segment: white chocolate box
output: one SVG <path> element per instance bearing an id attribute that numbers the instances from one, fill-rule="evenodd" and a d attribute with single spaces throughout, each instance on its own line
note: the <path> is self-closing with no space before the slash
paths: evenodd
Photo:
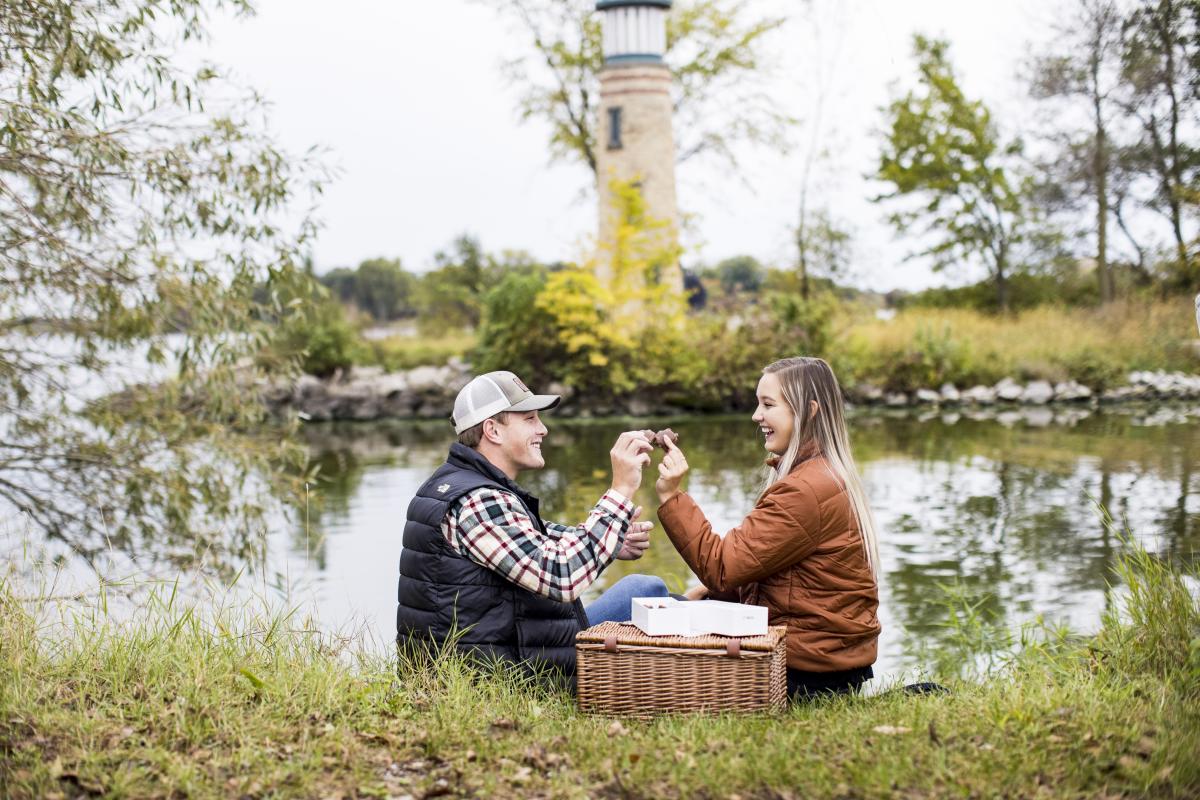
<path id="1" fill-rule="evenodd" d="M 711 600 L 679 601 L 669 597 L 633 598 L 631 602 L 631 622 L 649 636 L 693 636 L 709 634 L 744 637 L 766 635 L 768 630 L 768 611 L 767 607 Z"/>

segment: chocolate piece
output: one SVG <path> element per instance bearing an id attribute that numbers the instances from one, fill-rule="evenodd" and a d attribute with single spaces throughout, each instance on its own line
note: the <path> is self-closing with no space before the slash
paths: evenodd
<path id="1" fill-rule="evenodd" d="M 679 438 L 678 434 L 669 428 L 656 432 L 651 440 L 654 446 L 667 450 L 666 443 L 667 439 L 673 444 L 677 444 Z"/>

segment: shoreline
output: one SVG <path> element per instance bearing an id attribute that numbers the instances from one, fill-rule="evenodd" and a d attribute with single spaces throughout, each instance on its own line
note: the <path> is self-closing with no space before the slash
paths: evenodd
<path id="1" fill-rule="evenodd" d="M 1113 387 L 1090 387 L 1072 380 L 1053 384 L 1043 379 L 1022 383 L 1008 376 L 992 386 L 959 387 L 951 383 L 901 393 L 868 384 L 844 389 L 845 401 L 853 408 L 936 411 L 975 415 L 994 416 L 1017 410 L 1041 409 L 1052 413 L 1068 409 L 1092 411 L 1103 406 L 1200 400 L 1200 374 L 1158 371 L 1130 371 L 1125 384 Z M 361 367 L 323 379 L 307 374 L 288 385 L 271 385 L 262 390 L 262 399 L 272 416 L 296 415 L 304 422 L 445 419 L 457 393 L 473 375 L 468 364 L 456 359 L 443 367 L 425 366 L 390 374 L 377 367 Z M 545 390 L 571 401 L 555 411 L 558 417 L 588 419 L 723 414 L 749 411 L 733 403 L 719 408 L 691 408 L 662 402 L 645 394 L 583 402 L 570 387 L 552 383 Z"/>

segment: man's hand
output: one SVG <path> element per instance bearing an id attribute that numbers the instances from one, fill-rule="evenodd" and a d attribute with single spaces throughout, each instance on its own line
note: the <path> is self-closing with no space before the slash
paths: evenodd
<path id="1" fill-rule="evenodd" d="M 668 439 L 663 442 L 667 452 L 658 467 L 659 475 L 655 487 L 661 503 L 665 503 L 679 493 L 682 480 L 689 468 L 683 453 L 673 441 Z"/>
<path id="2" fill-rule="evenodd" d="M 699 585 L 692 587 L 685 591 L 684 596 L 687 600 L 693 601 L 706 599 L 710 593 L 709 589 L 703 584 L 699 584 Z"/>
<path id="3" fill-rule="evenodd" d="M 638 520 L 644 511 L 640 505 L 635 510 L 632 516 L 630 526 L 620 550 L 615 557 L 620 560 L 636 560 L 642 557 L 649 546 L 649 532 L 653 527 L 653 523 L 648 521 L 642 522 Z"/>
<path id="4" fill-rule="evenodd" d="M 643 468 L 651 462 L 648 454 L 652 447 L 645 435 L 645 431 L 626 431 L 619 436 L 610 452 L 613 473 L 612 488 L 627 498 L 632 498 L 640 486 Z"/>

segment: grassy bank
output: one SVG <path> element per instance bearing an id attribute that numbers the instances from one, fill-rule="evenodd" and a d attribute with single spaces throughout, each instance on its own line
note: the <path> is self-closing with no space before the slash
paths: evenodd
<path id="1" fill-rule="evenodd" d="M 1198 337 L 1190 298 L 1167 300 L 1114 303 L 1102 308 L 1065 308 L 1046 306 L 1011 315 L 997 316 L 968 310 L 910 309 L 887 321 L 868 317 L 844 317 L 838 322 L 839 332 L 832 337 L 829 358 L 848 383 L 867 383 L 898 391 L 937 387 L 948 381 L 962 388 L 978 384 L 992 385 L 1005 376 L 1020 380 L 1078 381 L 1095 389 L 1120 384 L 1132 370 L 1200 370 L 1200 359 L 1189 343 Z"/>
<path id="2" fill-rule="evenodd" d="M 529 688 L 507 677 L 480 682 L 451 658 L 431 669 L 400 669 L 343 641 L 317 634 L 287 615 L 219 614 L 209 619 L 161 600 L 126 627 L 87 617 L 39 626 L 14 585 L 0 587 L 0 786 L 5 797 L 426 797 L 439 795 L 489 797 L 1080 797 L 1191 797 L 1200 791 L 1200 612 L 1182 577 L 1143 554 L 1124 561 L 1130 587 L 1122 616 L 1110 613 L 1096 638 L 1051 637 L 1014 655 L 998 655 L 1001 666 L 985 679 L 954 679 L 950 696 L 914 698 L 891 694 L 830 702 L 754 717 L 675 717 L 646 724 L 582 717 L 565 694 Z M 967 641 L 998 643 L 975 626 Z"/>
<path id="3" fill-rule="evenodd" d="M 453 358 L 467 358 L 476 343 L 476 337 L 469 331 L 449 329 L 436 336 L 412 336 L 396 335 L 376 340 L 364 340 L 356 359 L 357 364 L 381 366 L 388 371 L 405 370 L 424 365 L 443 365 Z"/>
<path id="4" fill-rule="evenodd" d="M 720 407 L 725 396 L 750 393 L 765 362 L 805 349 L 804 341 L 819 342 L 819 354 L 828 357 L 845 386 L 872 385 L 894 392 L 938 387 L 949 381 L 962 389 L 978 384 L 993 385 L 1001 379 L 1062 381 L 1075 380 L 1097 390 L 1122 384 L 1131 370 L 1200 371 L 1200 355 L 1192 342 L 1198 338 L 1191 298 L 1117 302 L 1101 308 L 1043 306 L 1011 315 L 994 315 L 971 310 L 916 308 L 903 310 L 890 320 L 877 319 L 873 309 L 847 304 L 832 311 L 818 304 L 812 307 L 820 320 L 801 323 L 807 335 L 796 335 L 795 320 L 786 325 L 775 319 L 769 303 L 748 306 L 736 314 L 740 326 L 736 330 L 711 313 L 689 318 L 683 341 L 692 343 L 692 351 L 670 375 L 664 390 L 684 401 L 694 398 L 705 407 Z M 444 364 L 450 357 L 469 357 L 478 344 L 471 332 L 449 331 L 435 337 L 401 336 L 362 344 L 356 351 L 355 362 L 402 370 L 422 364 Z M 550 378 L 556 377 L 555 365 L 538 363 Z M 722 376 L 715 396 L 711 383 L 714 372 Z M 545 343 L 531 340 L 531 348 Z"/>

